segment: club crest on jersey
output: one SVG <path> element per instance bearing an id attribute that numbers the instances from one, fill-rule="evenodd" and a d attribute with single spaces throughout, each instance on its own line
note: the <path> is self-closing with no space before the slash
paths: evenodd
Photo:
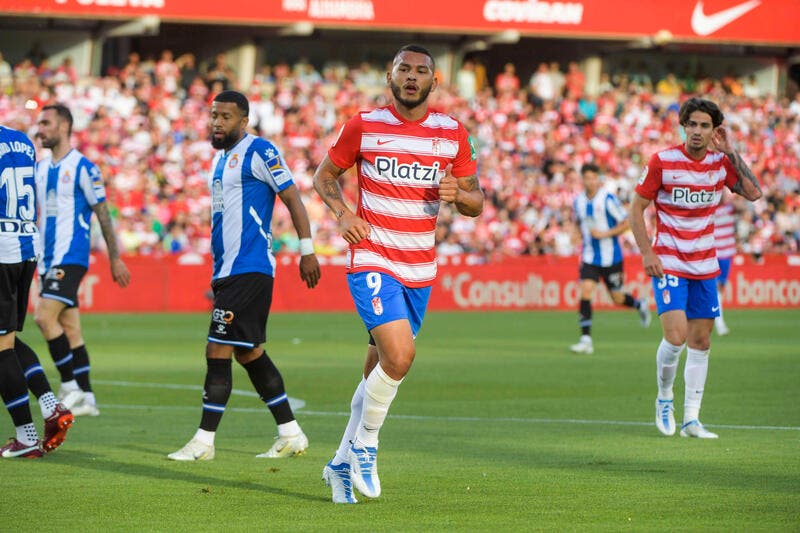
<path id="1" fill-rule="evenodd" d="M 70 183 L 71 179 L 71 175 L 69 171 L 65 171 L 62 175 L 61 180 L 62 183 L 66 184 Z"/>
<path id="2" fill-rule="evenodd" d="M 238 154 L 234 153 L 228 162 L 228 167 L 232 169 L 236 167 L 237 166 L 239 162 L 238 158 Z"/>
<path id="3" fill-rule="evenodd" d="M 411 164 L 403 163 L 399 163 L 396 157 L 377 156 L 375 160 L 375 167 L 379 173 L 385 176 L 396 179 L 412 180 L 423 182 L 437 182 L 440 169 L 440 165 L 438 161 L 434 162 L 432 166 L 421 165 L 416 161 Z"/>
<path id="4" fill-rule="evenodd" d="M 441 153 L 441 142 L 438 138 L 434 138 L 433 140 L 432 138 L 432 154 L 435 156 L 439 156 Z"/>
<path id="5" fill-rule="evenodd" d="M 383 311 L 383 309 L 382 302 L 380 297 L 377 296 L 372 298 L 371 303 L 372 303 L 373 311 L 376 316 L 378 316 L 382 315 Z"/>

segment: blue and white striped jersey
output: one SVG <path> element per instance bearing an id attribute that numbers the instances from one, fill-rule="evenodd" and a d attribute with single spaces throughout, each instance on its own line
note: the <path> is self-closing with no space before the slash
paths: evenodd
<path id="1" fill-rule="evenodd" d="M 0 263 L 9 264 L 19 263 L 36 257 L 38 253 L 39 233 L 36 224 L 37 217 L 35 181 L 34 177 L 35 151 L 33 144 L 24 133 L 0 125 Z"/>
<path id="2" fill-rule="evenodd" d="M 214 157 L 208 182 L 212 198 L 212 231 L 213 279 L 248 273 L 261 273 L 274 276 L 275 260 L 272 250 L 271 222 L 276 195 L 293 184 L 292 175 L 277 148 L 271 142 L 247 133 L 237 144 L 227 151 L 218 151 Z"/>
<path id="3" fill-rule="evenodd" d="M 46 273 L 52 266 L 65 264 L 80 265 L 88 268 L 90 247 L 90 225 L 93 205 L 105 201 L 106 195 L 103 182 L 98 167 L 77 150 L 73 149 L 59 161 L 53 162 L 50 156 L 39 161 L 36 166 L 37 193 L 40 213 L 39 224 L 43 246 L 43 255 L 39 265 L 40 274 Z"/>
<path id="4" fill-rule="evenodd" d="M 581 258 L 583 263 L 599 266 L 607 267 L 623 261 L 622 250 L 617 236 L 597 239 L 591 236 L 591 229 L 595 228 L 601 231 L 607 231 L 625 220 L 627 215 L 617 196 L 601 187 L 591 200 L 584 191 L 574 200 L 574 213 L 579 224 L 583 242 Z"/>

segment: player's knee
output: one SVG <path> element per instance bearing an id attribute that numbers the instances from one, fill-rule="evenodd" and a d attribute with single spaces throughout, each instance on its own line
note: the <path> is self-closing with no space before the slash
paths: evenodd
<path id="1" fill-rule="evenodd" d="M 415 349 L 413 346 L 409 348 L 398 352 L 389 357 L 382 357 L 380 363 L 386 373 L 394 379 L 402 379 L 409 371 L 415 357 Z"/>
<path id="2" fill-rule="evenodd" d="M 50 338 L 49 334 L 58 324 L 57 318 L 45 310 L 37 309 L 34 313 L 34 321 L 39 328 L 45 335 L 45 337 Z"/>

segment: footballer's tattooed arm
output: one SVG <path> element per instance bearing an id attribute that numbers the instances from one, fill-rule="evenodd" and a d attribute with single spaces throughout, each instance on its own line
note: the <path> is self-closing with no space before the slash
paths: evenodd
<path id="1" fill-rule="evenodd" d="M 735 170 L 739 179 L 735 185 L 730 189 L 734 192 L 752 201 L 759 199 L 762 195 L 762 190 L 756 178 L 751 170 L 736 150 L 726 127 L 719 126 L 714 129 L 712 136 L 712 142 L 715 148 L 727 156 Z"/>
<path id="2" fill-rule="evenodd" d="M 129 272 L 123 261 L 121 260 L 116 236 L 106 202 L 99 202 L 92 207 L 93 212 L 96 214 L 101 230 L 104 239 L 106 243 L 112 274 L 112 279 L 119 285 L 124 288 L 129 284 L 131 277 Z"/>
<path id="3" fill-rule="evenodd" d="M 331 210 L 339 225 L 339 229 L 343 238 L 350 244 L 356 244 L 370 235 L 370 226 L 347 207 L 342 196 L 341 188 L 338 182 L 338 178 L 347 169 L 342 169 L 331 162 L 327 155 L 315 172 L 313 180 L 315 189 L 325 203 Z"/>
<path id="4" fill-rule="evenodd" d="M 477 176 L 473 175 L 464 177 L 458 179 L 458 186 L 465 194 L 461 194 L 455 204 L 459 213 L 466 216 L 476 217 L 482 213 L 484 202 L 484 194 L 480 187 Z"/>
<path id="5" fill-rule="evenodd" d="M 344 201 L 338 179 L 345 169 L 342 169 L 332 163 L 327 155 L 315 172 L 313 180 L 315 189 L 325 203 L 331 210 L 337 220 L 339 221 L 348 209 Z"/>
<path id="6" fill-rule="evenodd" d="M 733 151 L 726 154 L 736 170 L 739 179 L 732 189 L 736 193 L 746 198 L 751 201 L 755 201 L 761 197 L 763 193 L 759 183 L 752 171 L 744 161 L 738 152 Z"/>

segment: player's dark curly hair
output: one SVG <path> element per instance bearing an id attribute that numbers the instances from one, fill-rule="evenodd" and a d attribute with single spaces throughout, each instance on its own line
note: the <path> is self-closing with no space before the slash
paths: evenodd
<path id="1" fill-rule="evenodd" d="M 73 117 L 70 109 L 66 106 L 60 103 L 45 105 L 42 109 L 42 111 L 50 110 L 54 110 L 57 115 L 61 120 L 65 121 L 68 125 L 68 135 L 71 135 L 73 126 Z"/>
<path id="2" fill-rule="evenodd" d="M 696 97 L 692 97 L 684 102 L 681 106 L 679 112 L 679 122 L 681 126 L 685 125 L 688 121 L 691 114 L 696 111 L 700 111 L 709 114 L 711 118 L 713 127 L 715 128 L 721 125 L 724 119 L 724 115 L 716 104 L 709 100 Z"/>
<path id="3" fill-rule="evenodd" d="M 580 170 L 581 174 L 583 174 L 587 172 L 593 172 L 597 174 L 599 174 L 600 170 L 599 166 L 593 163 L 586 163 L 582 165 Z"/>
<path id="4" fill-rule="evenodd" d="M 249 116 L 249 103 L 245 95 L 237 91 L 227 90 L 218 94 L 214 99 L 215 102 L 232 103 L 236 104 L 238 108 L 242 111 L 243 116 Z"/>
<path id="5" fill-rule="evenodd" d="M 420 45 L 414 44 L 409 44 L 402 47 L 397 51 L 395 55 L 395 59 L 403 52 L 411 52 L 423 54 L 427 56 L 431 59 L 431 63 L 434 71 L 435 69 L 435 60 L 429 50 L 424 47 Z"/>

